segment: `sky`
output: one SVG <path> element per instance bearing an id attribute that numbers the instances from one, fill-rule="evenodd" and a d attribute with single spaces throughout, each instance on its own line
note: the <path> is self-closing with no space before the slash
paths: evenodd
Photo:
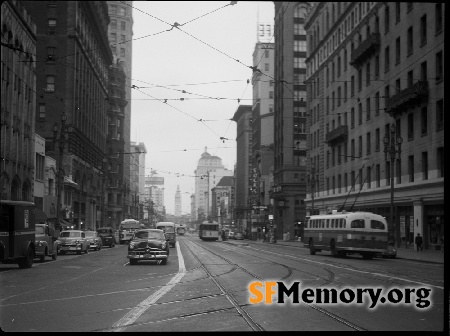
<path id="1" fill-rule="evenodd" d="M 195 192 L 195 172 L 199 160 L 206 147 L 209 154 L 219 156 L 226 169 L 233 170 L 236 160 L 236 122 L 231 120 L 239 105 L 252 105 L 252 88 L 251 81 L 254 49 L 258 39 L 258 23 L 273 24 L 274 4 L 268 1 L 257 2 L 187 1 L 133 1 L 132 81 L 131 114 L 131 141 L 144 143 L 147 149 L 145 174 L 149 177 L 152 169 L 165 179 L 165 200 L 166 212 L 174 215 L 176 190 L 179 185 L 182 198 L 182 214 L 190 214 L 190 195 Z"/>

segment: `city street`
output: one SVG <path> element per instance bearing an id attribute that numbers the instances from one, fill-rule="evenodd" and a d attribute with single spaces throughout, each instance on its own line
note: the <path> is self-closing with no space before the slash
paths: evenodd
<path id="1" fill-rule="evenodd" d="M 266 244 L 250 241 L 203 242 L 195 234 L 178 237 L 176 248 L 171 248 L 168 265 L 160 265 L 152 261 L 130 266 L 126 257 L 126 244 L 81 255 L 59 255 L 56 261 L 35 262 L 31 269 L 20 269 L 14 264 L 0 264 L 0 324 L 3 331 L 219 331 L 334 331 L 367 330 L 442 331 L 444 327 L 444 265 L 399 259 L 384 259 L 364 260 L 358 256 L 335 258 L 325 252 L 310 256 L 308 250 L 280 244 Z M 300 289 L 351 289 L 356 292 L 356 288 L 391 290 L 390 302 L 397 300 L 400 293 L 413 289 L 431 289 L 430 297 L 422 296 L 422 302 L 430 302 L 429 308 L 418 308 L 414 291 L 410 303 L 377 303 L 374 308 L 369 308 L 371 301 L 367 295 L 362 305 L 354 303 L 323 304 L 318 302 L 306 303 L 300 299 L 300 303 L 291 303 L 292 297 L 285 296 L 285 304 L 276 303 L 278 296 L 274 295 L 272 304 L 250 303 L 249 299 L 257 296 L 247 288 L 254 281 L 281 281 L 288 287 L 296 281 L 300 282 Z"/>

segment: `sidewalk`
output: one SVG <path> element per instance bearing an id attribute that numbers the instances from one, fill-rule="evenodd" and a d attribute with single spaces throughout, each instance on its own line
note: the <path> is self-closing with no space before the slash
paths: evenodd
<path id="1" fill-rule="evenodd" d="M 425 250 L 420 252 L 415 250 L 411 247 L 412 248 L 406 248 L 402 247 L 400 248 L 396 248 L 397 252 L 397 259 L 405 259 L 414 260 L 433 263 L 444 264 L 444 251 L 429 250 Z M 308 248 L 304 247 L 304 243 L 300 241 L 296 241 L 292 240 L 288 241 L 277 240 L 276 244 L 280 245 L 284 245 L 293 246 L 301 248 Z M 251 243 L 260 244 L 268 244 L 261 241 L 247 240 L 227 240 L 227 242 L 238 245 L 245 244 L 253 244 Z"/>

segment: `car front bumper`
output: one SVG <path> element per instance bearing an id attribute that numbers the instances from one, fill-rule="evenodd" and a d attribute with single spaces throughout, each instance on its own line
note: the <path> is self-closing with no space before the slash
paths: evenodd
<path id="1" fill-rule="evenodd" d="M 82 250 L 82 245 L 60 245 L 60 251 L 75 251 Z"/>
<path id="2" fill-rule="evenodd" d="M 167 259 L 168 255 L 166 251 L 159 251 L 152 250 L 148 251 L 129 251 L 128 254 L 128 259 L 147 260 L 158 260 Z"/>

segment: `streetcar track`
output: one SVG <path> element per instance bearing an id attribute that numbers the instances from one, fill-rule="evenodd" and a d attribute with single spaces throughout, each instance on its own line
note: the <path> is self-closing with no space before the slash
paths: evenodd
<path id="1" fill-rule="evenodd" d="M 315 310 L 329 317 L 334 320 L 347 326 L 348 327 L 357 331 L 366 331 L 366 329 L 355 324 L 342 317 L 331 312 L 323 308 L 316 305 L 305 302 L 306 305 Z M 324 284 L 322 284 L 318 287 L 329 284 L 334 281 L 334 272 L 328 269 L 323 268 L 329 275 Z M 235 264 L 213 251 L 195 242 L 191 241 L 190 242 L 198 246 L 207 250 L 216 256 L 233 264 Z M 265 260 L 267 260 L 275 264 L 287 267 L 287 268 L 297 270 L 287 266 L 270 260 L 259 256 L 255 256 L 248 253 L 242 253 Z M 243 268 L 237 265 L 240 268 L 246 273 L 254 277 L 259 280 L 263 281 L 264 280 Z M 250 306 L 248 303 L 244 305 L 239 305 L 239 307 L 243 307 Z M 192 252 L 191 248 L 185 243 L 186 247 Z M 209 272 L 205 267 L 205 271 Z M 212 276 L 213 281 L 216 280 Z M 233 295 L 229 293 L 230 297 Z M 261 328 L 263 327 L 257 325 Z M 259 329 L 262 331 L 264 329 Z M 246 311 L 242 309 L 244 312 Z M 251 318 L 250 316 L 247 317 Z"/>

